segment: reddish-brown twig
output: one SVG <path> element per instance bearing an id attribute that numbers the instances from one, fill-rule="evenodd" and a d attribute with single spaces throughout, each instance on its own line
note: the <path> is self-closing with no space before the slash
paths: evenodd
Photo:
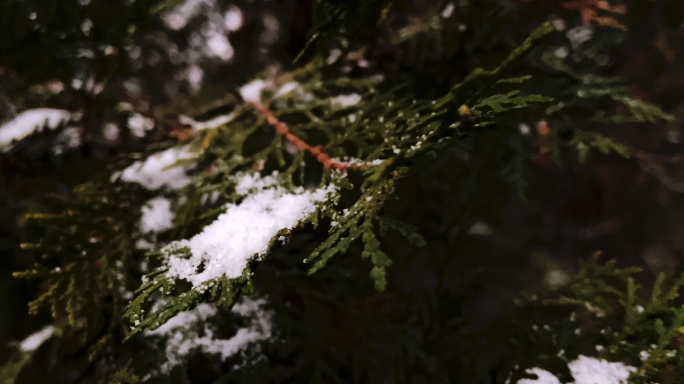
<path id="1" fill-rule="evenodd" d="M 325 167 L 340 170 L 345 170 L 349 167 L 348 163 L 331 159 L 328 155 L 322 152 L 319 146 L 313 147 L 308 144 L 291 133 L 287 125 L 276 118 L 266 106 L 257 101 L 251 101 L 250 103 L 259 114 L 267 120 L 270 125 L 290 143 L 300 150 L 307 152 L 316 157 L 317 160 Z"/>
<path id="2" fill-rule="evenodd" d="M 614 6 L 604 0 L 573 0 L 563 3 L 563 6 L 569 9 L 575 9 L 579 11 L 582 19 L 583 25 L 588 26 L 592 20 L 601 25 L 626 30 L 626 26 L 610 16 L 598 16 L 598 10 L 616 14 L 626 14 L 627 10 L 624 5 L 618 5 Z"/>
<path id="3" fill-rule="evenodd" d="M 611 16 L 598 16 L 599 11 L 602 11 L 615 14 L 627 14 L 627 8 L 623 5 L 611 5 L 607 0 L 570 0 L 563 3 L 564 8 L 579 10 L 581 16 L 583 25 L 588 27 L 593 20 L 600 25 L 607 26 L 619 29 L 626 30 L 627 27 Z M 531 2 L 535 0 L 519 0 L 525 2 Z"/>

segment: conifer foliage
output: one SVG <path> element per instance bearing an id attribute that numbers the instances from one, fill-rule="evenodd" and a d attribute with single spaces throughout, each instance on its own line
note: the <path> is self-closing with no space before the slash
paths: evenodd
<path id="1" fill-rule="evenodd" d="M 34 268 L 16 272 L 14 277 L 42 282 L 44 289 L 29 305 L 29 314 L 49 313 L 52 322 L 20 343 L 0 372 L 3 383 L 22 382 L 22 373 L 36 361 L 49 361 L 50 369 L 75 372 L 58 380 L 87 383 L 188 382 L 344 382 L 589 383 L 660 382 L 664 367 L 677 372 L 684 370 L 684 312 L 678 293 L 684 280 L 659 275 L 646 301 L 633 278 L 639 268 L 621 268 L 594 255 L 573 274 L 547 285 L 532 271 L 527 253 L 492 231 L 498 211 L 539 198 L 533 186 L 541 165 L 559 167 L 586 162 L 597 154 L 629 158 L 634 151 L 609 135 L 618 124 L 658 125 L 675 119 L 655 105 L 633 98 L 623 80 L 606 70 L 612 52 L 629 34 L 624 23 L 582 13 L 582 23 L 565 14 L 582 2 L 569 2 L 553 16 L 520 18 L 534 3 L 509 0 L 427 2 L 409 13 L 409 2 L 319 0 L 311 2 L 312 26 L 297 56 L 278 70 L 265 71 L 236 86 L 226 86 L 201 114 L 195 106 L 181 113 L 135 118 L 175 127 L 165 140 L 119 154 L 86 181 L 67 193 L 50 195 L 41 209 L 21 218 L 34 235 L 20 246 L 39 256 Z M 477 295 L 467 285 L 481 277 L 492 282 L 490 290 L 508 290 L 502 309 L 480 324 L 467 317 Z M 189 13 L 197 0 L 136 3 L 131 10 L 157 20 Z M 626 7 L 605 9 L 618 20 Z M 87 127 L 86 117 L 70 117 Z M 50 358 L 38 356 L 50 347 Z M 8 149 L 22 141 L 8 141 Z"/>

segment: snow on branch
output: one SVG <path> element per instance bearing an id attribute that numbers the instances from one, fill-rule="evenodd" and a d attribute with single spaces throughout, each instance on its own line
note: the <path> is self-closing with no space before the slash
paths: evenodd
<path id="1" fill-rule="evenodd" d="M 255 255 L 263 255 L 267 250 L 271 239 L 283 228 L 293 229 L 300 222 L 316 211 L 316 204 L 330 199 L 336 190 L 333 185 L 311 191 L 300 187 L 290 191 L 278 185 L 274 185 L 270 188 L 264 188 L 274 183 L 273 177 L 262 178 L 246 175 L 237 182 L 237 192 L 246 193 L 252 191 L 238 204 L 229 204 L 226 211 L 200 233 L 190 239 L 172 243 L 173 248 L 188 247 L 191 253 L 190 257 L 186 258 L 170 255 L 168 261 L 170 267 L 166 277 L 184 279 L 197 286 L 206 281 L 222 277 L 235 278 L 241 275 L 251 257 Z"/>
<path id="2" fill-rule="evenodd" d="M 141 228 L 142 232 L 148 232 L 157 233 L 162 232 L 173 227 L 173 222 L 174 215 L 171 209 L 171 202 L 169 199 L 162 197 L 158 197 L 150 200 L 142 207 Z"/>
<path id="3" fill-rule="evenodd" d="M 33 133 L 37 131 L 41 131 L 45 127 L 51 129 L 55 129 L 62 123 L 69 120 L 72 117 L 69 111 L 59 109 L 41 108 L 24 111 L 17 116 L 12 120 L 0 126 L 0 150 L 6 150 L 12 147 L 13 142 L 21 140 Z"/>
<path id="4" fill-rule="evenodd" d="M 605 360 L 600 360 L 580 355 L 577 360 L 571 362 L 568 366 L 572 375 L 575 380 L 574 384 L 627 384 L 627 380 L 632 372 L 636 372 L 636 368 L 619 363 L 612 363 Z M 516 384 L 561 384 L 560 380 L 548 371 L 537 368 L 527 369 L 527 373 L 539 376 L 536 380 L 528 379 L 519 380 Z"/>
<path id="5" fill-rule="evenodd" d="M 262 299 L 254 300 L 243 298 L 242 302 L 233 305 L 232 312 L 244 317 L 252 318 L 249 326 L 238 329 L 235 335 L 227 339 L 222 339 L 215 337 L 215 328 L 210 321 L 218 312 L 212 304 L 201 304 L 191 311 L 182 312 L 173 317 L 160 327 L 151 331 L 145 331 L 145 335 L 149 337 L 165 337 L 165 359 L 160 370 L 164 373 L 168 374 L 174 366 L 182 364 L 187 356 L 194 351 L 198 350 L 206 354 L 219 355 L 222 361 L 246 348 L 251 344 L 271 337 L 272 331 L 271 314 L 262 308 L 266 302 Z"/>
<path id="6" fill-rule="evenodd" d="M 33 351 L 39 347 L 55 333 L 56 329 L 54 326 L 50 325 L 45 327 L 41 330 L 34 333 L 29 336 L 20 343 L 19 347 L 22 351 L 27 352 Z"/>
<path id="7" fill-rule="evenodd" d="M 121 175 L 121 179 L 127 182 L 134 182 L 139 184 L 148 189 L 153 190 L 165 187 L 172 189 L 178 189 L 183 187 L 190 183 L 190 179 L 185 172 L 193 166 L 175 166 L 178 161 L 192 159 L 195 155 L 190 152 L 187 146 L 182 147 L 173 147 L 161 152 L 151 155 L 144 161 L 138 161 L 122 171 Z"/>

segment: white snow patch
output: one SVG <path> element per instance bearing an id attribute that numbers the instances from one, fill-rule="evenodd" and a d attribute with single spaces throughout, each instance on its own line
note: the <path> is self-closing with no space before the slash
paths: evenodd
<path id="1" fill-rule="evenodd" d="M 337 61 L 340 57 L 342 55 L 342 51 L 339 49 L 332 49 L 330 52 L 330 54 L 326 60 L 326 63 L 330 65 Z"/>
<path id="2" fill-rule="evenodd" d="M 467 233 L 470 235 L 485 236 L 489 236 L 492 232 L 492 228 L 485 223 L 483 222 L 477 222 L 469 229 Z"/>
<path id="3" fill-rule="evenodd" d="M 243 15 L 241 11 L 237 6 L 231 5 L 226 13 L 224 17 L 224 24 L 225 28 L 229 31 L 236 31 L 240 29 L 243 25 Z"/>
<path id="4" fill-rule="evenodd" d="M 135 247 L 137 249 L 152 249 L 156 246 L 154 244 L 146 240 L 142 239 L 141 239 L 136 242 Z"/>
<path id="5" fill-rule="evenodd" d="M 201 304 L 191 311 L 180 312 L 155 330 L 146 330 L 145 335 L 167 335 L 176 328 L 187 328 L 193 324 L 196 323 L 205 321 L 216 314 L 216 310 L 214 306 L 210 304 Z M 154 312 L 160 308 L 153 308 Z"/>
<path id="6" fill-rule="evenodd" d="M 57 137 L 55 141 L 55 144 L 52 150 L 55 155 L 59 155 L 63 153 L 67 149 L 73 149 L 79 147 L 81 144 L 81 132 L 75 127 L 68 127 L 61 132 Z"/>
<path id="7" fill-rule="evenodd" d="M 353 106 L 359 104 L 362 98 L 359 94 L 350 94 L 348 95 L 340 95 L 335 97 L 331 99 L 331 103 L 341 108 L 345 108 Z"/>
<path id="8" fill-rule="evenodd" d="M 197 93 L 200 89 L 203 83 L 204 75 L 204 71 L 200 66 L 196 65 L 192 65 L 188 68 L 186 77 L 193 93 Z"/>
<path id="9" fill-rule="evenodd" d="M 173 227 L 173 222 L 174 214 L 171 208 L 171 202 L 169 199 L 162 197 L 158 197 L 150 200 L 142 207 L 141 228 L 142 232 L 149 232 L 158 233 Z"/>
<path id="10" fill-rule="evenodd" d="M 622 363 L 612 363 L 605 360 L 600 360 L 580 355 L 577 360 L 568 364 L 571 373 L 574 379 L 574 384 L 627 384 L 627 380 L 631 373 L 637 371 L 636 367 L 628 366 Z M 517 381 L 517 384 L 560 384 L 559 380 L 549 372 L 538 368 L 535 368 L 525 371 L 540 377 L 536 380 L 525 379 Z"/>
<path id="11" fill-rule="evenodd" d="M 113 141 L 117 140 L 118 139 L 120 130 L 117 125 L 111 122 L 104 124 L 103 129 L 103 137 L 108 140 Z"/>
<path id="12" fill-rule="evenodd" d="M 387 159 L 375 159 L 371 161 L 367 162 L 357 158 L 344 157 L 343 159 L 337 158 L 332 158 L 331 161 L 338 163 L 345 163 L 351 166 L 376 166 L 381 164 Z"/>
<path id="13" fill-rule="evenodd" d="M 245 101 L 250 102 L 255 102 L 260 101 L 262 90 L 271 84 L 266 81 L 258 79 L 250 82 L 241 87 L 239 91 L 241 96 Z"/>
<path id="14" fill-rule="evenodd" d="M 535 368 L 525 370 L 527 373 L 536 375 L 539 377 L 536 379 L 523 379 L 518 381 L 517 384 L 561 384 L 558 378 L 549 372 L 542 369 Z"/>
<path id="15" fill-rule="evenodd" d="M 560 47 L 555 51 L 555 55 L 559 58 L 563 59 L 567 57 L 569 53 L 569 51 L 567 47 Z"/>
<path id="16" fill-rule="evenodd" d="M 237 174 L 234 179 L 237 181 L 235 189 L 236 193 L 240 195 L 246 195 L 252 192 L 258 192 L 265 188 L 278 184 L 277 171 L 272 174 L 273 175 L 261 177 L 259 173 L 249 174 Z"/>
<path id="17" fill-rule="evenodd" d="M 24 111 L 17 116 L 12 120 L 0 126 L 0 150 L 5 150 L 10 148 L 13 141 L 17 141 L 22 139 L 36 131 L 42 131 L 43 127 L 54 129 L 61 123 L 70 119 L 70 115 L 69 111 L 57 109 L 43 108 L 38 108 Z"/>
<path id="18" fill-rule="evenodd" d="M 213 33 L 208 36 L 206 44 L 209 53 L 213 56 L 218 57 L 224 61 L 228 61 L 232 58 L 234 54 L 234 50 L 230 43 L 228 39 L 224 34 L 220 33 Z"/>
<path id="19" fill-rule="evenodd" d="M 451 2 L 447 4 L 442 13 L 441 16 L 446 19 L 452 16 L 455 10 L 455 6 L 453 2 Z"/>
<path id="20" fill-rule="evenodd" d="M 561 31 L 565 29 L 566 28 L 566 24 L 564 20 L 562 19 L 554 19 L 553 22 L 552 22 L 556 31 Z"/>
<path id="21" fill-rule="evenodd" d="M 577 359 L 569 364 L 569 368 L 576 384 L 626 384 L 631 372 L 635 372 L 636 368 L 619 363 L 611 363 L 604 360 L 599 360 L 581 355 Z"/>
<path id="22" fill-rule="evenodd" d="M 287 83 L 280 87 L 278 91 L 276 92 L 274 96 L 276 97 L 280 97 L 286 95 L 299 87 L 299 83 L 293 81 Z"/>
<path id="23" fill-rule="evenodd" d="M 56 330 L 54 326 L 50 325 L 39 331 L 32 334 L 20 343 L 20 349 L 25 352 L 29 352 L 35 350 L 53 335 Z"/>
<path id="24" fill-rule="evenodd" d="M 267 189 L 258 190 L 249 195 L 239 204 L 229 204 L 225 213 L 221 215 L 212 223 L 204 228 L 202 232 L 188 240 L 172 243 L 176 247 L 189 247 L 192 255 L 186 259 L 171 255 L 168 260 L 169 266 L 168 277 L 184 279 L 196 286 L 206 281 L 224 276 L 234 278 L 241 275 L 250 257 L 264 254 L 268 247 L 269 242 L 282 228 L 292 228 L 316 210 L 316 203 L 324 200 L 335 191 L 334 186 L 308 191 L 301 187 L 291 192 L 279 186 Z M 238 183 L 237 191 L 250 191 L 252 187 L 259 189 L 268 182 L 255 180 L 252 176 L 247 176 Z M 198 272 L 201 265 L 205 270 Z"/>
<path id="25" fill-rule="evenodd" d="M 219 127 L 226 124 L 234 119 L 236 115 L 235 113 L 229 113 L 229 114 L 217 116 L 209 120 L 201 122 L 198 122 L 191 118 L 187 116 L 180 116 L 179 121 L 183 124 L 191 126 L 194 132 L 198 132 L 206 129 L 210 129 Z"/>
<path id="26" fill-rule="evenodd" d="M 524 135 L 529 135 L 531 131 L 529 125 L 525 124 L 526 123 L 521 123 L 519 126 L 520 133 Z"/>
<path id="27" fill-rule="evenodd" d="M 240 328 L 234 336 L 228 339 L 220 339 L 214 338 L 215 329 L 208 320 L 216 314 L 215 306 L 208 304 L 201 304 L 191 311 L 179 313 L 154 331 L 145 331 L 146 336 L 162 336 L 167 337 L 165 350 L 167 358 L 161 368 L 161 372 L 168 373 L 175 366 L 182 363 L 186 357 L 193 351 L 198 350 L 208 354 L 219 355 L 224 360 L 244 349 L 251 343 L 269 338 L 272 332 L 271 315 L 261 307 L 266 303 L 262 300 L 251 300 L 243 297 L 243 302 L 235 305 L 231 311 L 245 317 L 252 317 L 251 326 Z"/>
<path id="28" fill-rule="evenodd" d="M 136 113 L 129 117 L 128 122 L 128 126 L 130 129 L 132 134 L 137 137 L 144 137 L 147 131 L 151 130 L 154 126 L 154 122 L 152 119 Z"/>
<path id="29" fill-rule="evenodd" d="M 174 8 L 173 10 L 162 15 L 162 19 L 166 26 L 172 29 L 177 30 L 181 29 L 186 26 L 190 19 L 199 14 L 203 6 L 212 7 L 214 6 L 214 1 L 210 0 L 186 0 L 186 1 Z"/>
<path id="30" fill-rule="evenodd" d="M 150 156 L 144 161 L 138 161 L 127 168 L 121 173 L 121 179 L 128 182 L 136 182 L 148 189 L 153 190 L 163 187 L 167 187 L 171 189 L 179 189 L 190 183 L 190 180 L 186 173 L 192 166 L 173 166 L 177 161 L 190 159 L 195 156 L 185 147 L 174 147 Z"/>
<path id="31" fill-rule="evenodd" d="M 592 37 L 593 33 L 593 29 L 588 26 L 580 26 L 574 28 L 570 30 L 566 33 L 567 38 L 569 39 L 573 48 L 576 48 L 583 43 L 587 41 Z"/>

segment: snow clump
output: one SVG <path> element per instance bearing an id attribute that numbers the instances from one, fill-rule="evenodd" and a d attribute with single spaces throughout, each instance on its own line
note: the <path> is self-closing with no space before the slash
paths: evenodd
<path id="1" fill-rule="evenodd" d="M 580 355 L 577 360 L 571 362 L 568 366 L 575 381 L 574 384 L 627 384 L 627 380 L 632 372 L 636 371 L 635 367 L 625 365 L 622 363 L 612 363 L 605 360 L 600 360 Z M 538 368 L 533 368 L 526 371 L 527 373 L 537 375 L 538 379 L 535 380 L 527 379 L 518 380 L 517 384 L 561 384 L 559 380 L 549 372 Z"/>
<path id="2" fill-rule="evenodd" d="M 347 95 L 340 95 L 335 97 L 331 99 L 331 103 L 336 106 L 343 109 L 346 108 L 357 105 L 359 104 L 362 98 L 359 94 L 351 94 Z"/>
<path id="3" fill-rule="evenodd" d="M 127 168 L 121 173 L 121 179 L 127 182 L 133 182 L 138 183 L 147 189 L 153 190 L 165 187 L 172 189 L 178 189 L 183 187 L 190 183 L 190 179 L 186 173 L 192 166 L 174 166 L 176 162 L 193 158 L 195 156 L 185 147 L 174 147 L 150 156 L 144 161 L 138 161 Z"/>
<path id="4" fill-rule="evenodd" d="M 200 304 L 193 310 L 179 313 L 157 329 L 144 331 L 146 336 L 161 336 L 167 338 L 165 348 L 166 358 L 161 368 L 162 373 L 169 373 L 174 366 L 182 364 L 187 356 L 192 352 L 198 350 L 208 354 L 219 355 L 222 361 L 244 349 L 251 343 L 270 338 L 272 333 L 271 314 L 263 309 L 264 300 L 251 300 L 247 298 L 243 298 L 242 302 L 234 305 L 231 311 L 245 317 L 252 317 L 250 326 L 238 329 L 237 333 L 229 339 L 219 339 L 214 337 L 215 329 L 209 320 L 218 312 L 212 304 Z"/>
<path id="5" fill-rule="evenodd" d="M 22 351 L 27 352 L 32 351 L 36 349 L 52 336 L 56 330 L 54 326 L 50 325 L 39 331 L 32 334 L 20 343 L 19 347 Z"/>
<path id="6" fill-rule="evenodd" d="M 169 199 L 162 197 L 157 197 L 148 201 L 146 205 L 142 207 L 141 228 L 142 232 L 148 232 L 157 233 L 162 232 L 173 227 L 173 222 L 174 215 L 171 209 L 171 202 Z"/>
<path id="7" fill-rule="evenodd" d="M 190 248 L 191 256 L 187 259 L 178 257 L 171 254 L 168 259 L 169 269 L 166 276 L 186 280 L 197 286 L 206 281 L 222 277 L 235 278 L 240 276 L 247 264 L 248 259 L 255 255 L 263 255 L 267 250 L 270 240 L 283 228 L 294 228 L 299 222 L 315 212 L 317 203 L 331 198 L 336 191 L 334 185 L 310 191 L 300 187 L 291 192 L 278 185 L 274 185 L 274 176 L 263 178 L 247 175 L 238 180 L 236 189 L 238 193 L 250 193 L 238 204 L 229 204 L 226 211 L 213 222 L 204 228 L 202 232 L 189 239 L 171 243 L 165 249 L 167 253 L 171 249 L 186 247 Z"/>
<path id="8" fill-rule="evenodd" d="M 65 110 L 45 108 L 27 110 L 21 113 L 12 120 L 0 126 L 0 150 L 5 150 L 9 149 L 14 141 L 19 141 L 37 131 L 42 131 L 43 127 L 54 129 L 64 122 L 69 120 L 71 116 L 70 112 Z"/>

